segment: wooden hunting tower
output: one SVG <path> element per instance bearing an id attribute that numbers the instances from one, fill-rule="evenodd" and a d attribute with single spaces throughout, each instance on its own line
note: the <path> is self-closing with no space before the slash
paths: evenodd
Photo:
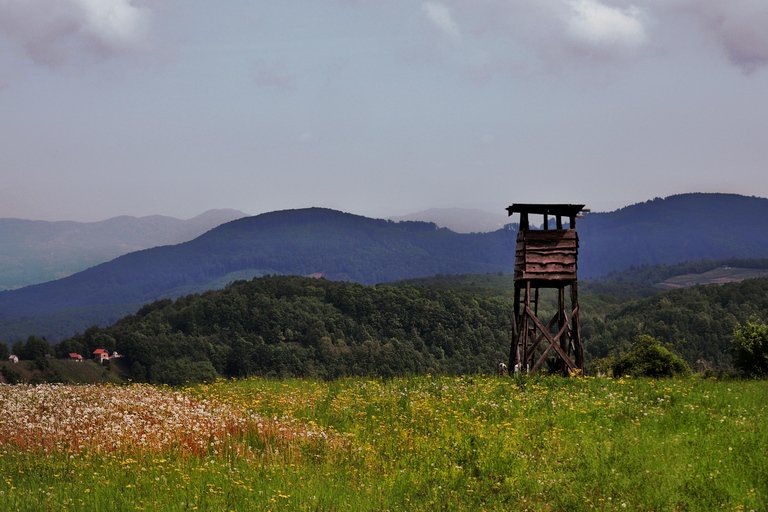
<path id="1" fill-rule="evenodd" d="M 534 374 L 545 364 L 551 371 L 568 375 L 583 371 L 584 366 L 579 314 L 577 275 L 578 236 L 575 229 L 578 213 L 586 210 L 583 205 L 559 204 L 514 204 L 507 208 L 508 214 L 520 213 L 520 221 L 516 247 L 514 280 L 515 284 L 515 296 L 513 330 L 509 369 Z M 557 313 L 546 323 L 538 317 L 539 292 L 541 288 L 557 289 Z M 530 214 L 543 215 L 542 229 L 531 229 L 529 219 Z M 570 308 L 566 308 L 566 288 L 570 288 Z M 568 228 L 564 229 L 563 217 L 568 220 Z M 550 225 L 550 216 L 555 223 L 554 230 Z"/>

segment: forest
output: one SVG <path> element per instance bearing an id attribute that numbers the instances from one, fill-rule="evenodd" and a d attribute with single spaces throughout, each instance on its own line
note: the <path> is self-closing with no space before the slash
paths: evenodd
<path id="1" fill-rule="evenodd" d="M 421 374 L 455 374 L 492 373 L 498 362 L 508 361 L 512 306 L 512 276 L 496 274 L 452 276 L 440 275 L 411 284 L 370 285 L 292 276 L 269 276 L 234 282 L 221 290 L 156 301 L 104 328 L 94 326 L 52 347 L 58 358 L 71 353 L 90 354 L 99 347 L 124 355 L 121 363 L 132 380 L 173 384 L 245 376 L 336 378 L 346 376 L 401 376 Z M 625 287 L 626 295 L 611 294 L 613 283 L 586 283 L 581 295 L 582 327 L 588 373 L 596 362 L 626 354 L 639 336 L 651 337 L 682 358 L 696 371 L 732 372 L 733 367 L 730 349 L 736 329 L 748 323 L 768 321 L 768 277 L 721 285 L 700 286 L 654 294 L 646 287 L 635 285 Z M 554 299 L 544 296 L 540 307 L 543 314 L 554 310 Z M 16 350 L 24 351 L 24 343 L 17 343 Z"/>
<path id="2" fill-rule="evenodd" d="M 58 356 L 71 352 L 90 353 L 97 347 L 121 353 L 134 380 L 171 383 L 250 375 L 334 378 L 347 375 L 378 376 L 435 373 L 471 373 L 484 371 L 507 357 L 510 327 L 510 311 L 506 300 L 495 297 L 485 297 L 459 290 L 444 291 L 410 286 L 371 286 L 320 279 L 285 276 L 269 276 L 246 282 L 234 282 L 224 290 L 151 303 L 107 328 L 93 327 L 54 346 Z"/>

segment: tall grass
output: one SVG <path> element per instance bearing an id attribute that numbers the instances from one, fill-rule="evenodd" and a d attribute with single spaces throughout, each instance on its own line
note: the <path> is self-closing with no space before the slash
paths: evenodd
<path id="1" fill-rule="evenodd" d="M 255 379 L 220 382 L 178 390 L 138 387 L 161 404 L 170 399 L 191 404 L 190 409 L 235 425 L 222 435 L 211 423 L 209 437 L 194 440 L 201 450 L 183 449 L 181 441 L 161 446 L 123 443 L 120 449 L 75 449 L 62 444 L 43 450 L 4 433 L 0 440 L 0 509 L 7 510 L 477 510 L 606 510 L 659 511 L 768 510 L 768 386 L 764 381 L 720 382 L 698 379 L 677 381 L 577 378 L 515 379 L 511 378 L 426 376 L 391 380 L 351 379 L 328 382 L 294 380 L 282 381 Z M 26 388 L 4 386 L 0 403 L 3 407 Z M 168 422 L 167 437 L 188 435 L 178 423 Z M 45 409 L 28 400 L 27 406 L 42 421 Z M 112 389 L 130 403 L 132 386 Z M 106 425 L 82 431 L 98 438 Z M 196 425 L 196 413 L 180 421 Z M 116 414 L 107 423 L 121 422 Z"/>

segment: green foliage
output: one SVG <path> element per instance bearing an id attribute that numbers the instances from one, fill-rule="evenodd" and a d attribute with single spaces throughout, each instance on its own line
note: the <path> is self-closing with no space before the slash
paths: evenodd
<path id="1" fill-rule="evenodd" d="M 508 360 L 511 306 L 507 299 L 483 296 L 460 290 L 438 290 L 421 287 L 378 285 L 374 286 L 290 276 L 271 276 L 233 283 L 224 290 L 153 302 L 108 328 L 91 327 L 84 334 L 62 341 L 57 353 L 112 347 L 124 356 L 125 365 L 135 380 L 179 384 L 190 381 L 213 380 L 216 376 L 235 377 L 258 375 L 275 377 L 308 376 L 329 379 L 352 375 L 389 377 L 412 374 L 492 372 L 498 362 Z"/>
<path id="2" fill-rule="evenodd" d="M 59 358 L 72 351 L 86 355 L 101 347 L 125 354 L 125 368 L 136 381 L 179 383 L 210 379 L 214 376 L 237 377 L 255 375 L 276 377 L 303 376 L 331 379 L 349 375 L 380 376 L 432 373 L 470 373 L 491 371 L 499 361 L 507 361 L 510 340 L 513 285 L 511 275 L 479 274 L 457 276 L 439 275 L 410 284 L 365 286 L 359 284 L 288 276 L 273 276 L 231 283 L 226 289 L 172 300 L 164 299 L 144 306 L 107 329 L 94 326 L 54 347 Z M 768 278 L 721 285 L 674 290 L 645 298 L 645 288 L 630 286 L 624 295 L 611 295 L 616 283 L 581 282 L 580 312 L 587 364 L 610 357 L 614 360 L 631 349 L 630 340 L 644 334 L 656 339 L 702 371 L 709 369 L 719 372 L 732 370 L 729 349 L 736 325 L 752 317 L 768 319 Z M 541 316 L 551 316 L 556 308 L 556 295 L 542 289 L 539 307 Z"/>
<path id="3" fill-rule="evenodd" d="M 7 344 L 3 342 L 0 342 L 0 361 L 7 361 L 10 355 L 10 352 Z"/>
<path id="4" fill-rule="evenodd" d="M 622 303 L 613 308 L 608 308 L 604 316 L 595 315 L 596 311 L 584 318 L 582 333 L 585 339 L 585 350 L 591 358 L 616 357 L 629 349 L 629 341 L 640 335 L 648 335 L 671 347 L 691 365 L 700 364 L 718 371 L 728 371 L 732 370 L 730 348 L 734 332 L 739 324 L 744 324 L 751 318 L 764 322 L 768 320 L 768 278 L 756 278 L 737 283 L 730 283 L 671 290 L 650 298 Z"/>
<path id="5" fill-rule="evenodd" d="M 768 375 L 768 325 L 751 322 L 747 322 L 746 325 L 739 325 L 735 331 L 731 351 L 733 355 L 733 363 L 735 368 L 750 376 L 758 376 L 763 377 Z"/>
<path id="6" fill-rule="evenodd" d="M 51 346 L 45 338 L 38 338 L 32 334 L 27 340 L 26 343 L 20 340 L 16 342 L 12 345 L 12 353 L 16 355 L 23 360 L 32 360 L 43 359 L 46 354 L 52 354 L 53 351 Z"/>
<path id="7" fill-rule="evenodd" d="M 617 376 L 630 375 L 634 377 L 642 377 L 659 378 L 687 376 L 691 374 L 691 369 L 685 361 L 660 345 L 658 341 L 649 335 L 641 335 L 636 339 L 631 351 L 616 361 L 613 366 L 613 374 Z"/>
<path id="8" fill-rule="evenodd" d="M 10 384 L 17 384 L 23 382 L 23 378 L 19 372 L 13 368 L 9 367 L 6 362 L 6 364 L 0 366 L 0 371 L 1 371 L 6 381 Z"/>

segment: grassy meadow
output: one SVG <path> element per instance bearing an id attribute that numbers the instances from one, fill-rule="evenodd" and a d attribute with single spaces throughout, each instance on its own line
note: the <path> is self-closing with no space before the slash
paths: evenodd
<path id="1" fill-rule="evenodd" d="M 768 511 L 768 383 L 763 381 L 649 380 L 551 377 L 526 379 L 479 376 L 423 376 L 389 380 L 356 378 L 333 381 L 245 379 L 176 389 L 143 385 L 113 386 L 0 386 L 0 510 L 212 510 L 348 510 L 661 511 Z"/>

